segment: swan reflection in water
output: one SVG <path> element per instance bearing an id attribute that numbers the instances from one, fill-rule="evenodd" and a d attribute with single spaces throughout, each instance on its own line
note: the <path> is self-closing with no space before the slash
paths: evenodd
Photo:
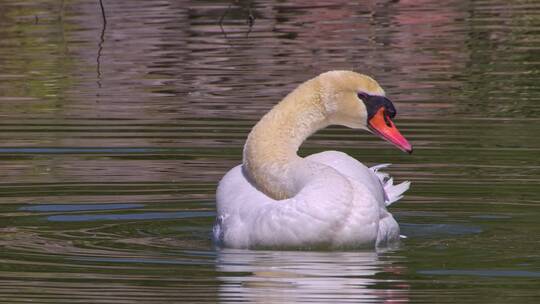
<path id="1" fill-rule="evenodd" d="M 225 249 L 218 251 L 216 270 L 221 273 L 218 278 L 221 282 L 219 293 L 221 303 L 236 302 L 275 303 L 321 302 L 330 303 L 348 302 L 363 303 L 394 301 L 403 302 L 408 302 L 408 284 L 400 280 L 400 276 L 404 271 L 403 266 L 394 266 L 391 257 L 386 256 L 382 260 L 377 252 L 317 252 L 295 251 L 260 251 Z"/>

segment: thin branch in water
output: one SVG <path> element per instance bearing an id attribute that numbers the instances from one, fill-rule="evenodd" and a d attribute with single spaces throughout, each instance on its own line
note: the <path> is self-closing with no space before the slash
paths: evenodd
<path id="1" fill-rule="evenodd" d="M 104 27 L 106 27 L 107 22 L 106 17 L 104 6 L 102 0 L 99 0 L 99 2 L 102 14 L 102 18 Z"/>
<path id="2" fill-rule="evenodd" d="M 237 5 L 243 8 L 244 8 L 244 6 L 239 4 L 239 0 L 232 0 L 227 7 L 220 17 L 218 23 L 220 27 L 222 33 L 225 38 L 228 38 L 225 30 L 223 26 L 223 23 L 224 19 L 230 10 L 233 5 Z M 256 18 L 253 14 L 252 5 L 252 1 L 250 1 L 248 5 L 246 10 L 247 12 L 246 22 L 248 26 L 248 30 L 246 33 L 246 38 L 248 37 L 252 30 Z"/>
<path id="3" fill-rule="evenodd" d="M 228 38 L 226 33 L 223 27 L 223 21 L 226 15 L 230 9 L 234 2 L 235 1 L 231 1 L 226 9 L 220 17 L 219 21 L 219 25 L 222 33 L 226 39 Z"/>
<path id="4" fill-rule="evenodd" d="M 246 34 L 246 38 L 248 37 L 251 32 L 254 25 L 255 19 L 254 14 L 253 16 L 251 5 L 251 1 L 250 4 L 248 8 L 248 14 L 246 22 L 247 22 L 248 26 L 248 30 Z"/>
<path id="5" fill-rule="evenodd" d="M 100 67 L 101 55 L 103 48 L 105 34 L 107 23 L 106 17 L 105 10 L 102 0 L 99 0 L 99 2 L 101 10 L 103 23 L 102 24 L 102 28 L 100 36 L 100 41 L 98 45 L 98 51 L 96 60 L 97 66 L 97 83 L 99 88 L 101 88 L 101 69 Z"/>

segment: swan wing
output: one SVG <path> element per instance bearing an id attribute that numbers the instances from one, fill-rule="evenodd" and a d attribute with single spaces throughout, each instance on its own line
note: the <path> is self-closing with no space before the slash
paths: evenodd
<path id="1" fill-rule="evenodd" d="M 337 247 L 352 247 L 378 245 L 392 241 L 399 238 L 399 226 L 390 213 L 386 210 L 386 206 L 399 199 L 409 186 L 408 182 L 397 185 L 384 173 L 378 170 L 388 165 L 381 165 L 369 168 L 343 152 L 328 151 L 308 156 L 304 159 L 309 162 L 323 164 L 325 168 L 310 180 L 296 196 L 283 200 L 274 200 L 255 188 L 245 176 L 240 165 L 230 170 L 219 183 L 217 194 L 217 215 L 213 233 L 216 244 L 237 248 L 271 247 L 273 248 L 326 246 Z"/>
<path id="2" fill-rule="evenodd" d="M 345 244 L 350 244 L 361 237 L 360 232 L 365 236 L 372 235 L 368 232 L 375 224 L 377 237 L 376 246 L 383 246 L 398 240 L 400 231 L 398 224 L 386 207 L 395 202 L 403 197 L 403 193 L 409 189 L 410 185 L 409 181 L 403 182 L 397 185 L 393 185 L 393 179 L 386 173 L 380 171 L 391 164 L 381 164 L 369 168 L 345 153 L 337 151 L 326 151 L 311 155 L 306 158 L 312 161 L 316 161 L 332 167 L 344 175 L 348 176 L 356 190 L 354 200 L 356 206 L 348 219 L 348 224 L 344 225 L 344 229 L 340 235 L 339 242 Z M 374 214 L 373 210 L 367 209 L 372 203 L 368 202 L 375 199 L 379 205 L 378 215 Z M 370 223 L 368 214 L 372 215 L 371 219 L 379 219 Z"/>
<path id="3" fill-rule="evenodd" d="M 324 164 L 333 168 L 342 174 L 353 180 L 357 181 L 367 187 L 377 201 L 384 202 L 386 194 L 380 180 L 373 170 L 364 165 L 357 160 L 343 152 L 335 151 L 326 151 L 310 155 L 306 159 Z"/>
<path id="4" fill-rule="evenodd" d="M 336 236 L 342 228 L 345 220 L 353 208 L 351 198 L 353 190 L 349 183 L 339 183 L 332 172 L 321 174 L 304 187 L 298 194 L 291 198 L 277 201 L 267 196 L 254 187 L 246 178 L 242 171 L 243 166 L 239 165 L 228 172 L 220 182 L 217 193 L 217 217 L 214 229 L 214 240 L 218 243 L 228 247 L 241 248 L 266 247 L 305 247 L 331 245 Z M 331 193 L 326 189 L 332 189 Z"/>
<path id="5" fill-rule="evenodd" d="M 393 180 L 388 174 L 380 171 L 391 164 L 381 164 L 369 168 L 345 153 L 337 151 L 326 151 L 308 156 L 306 159 L 322 163 L 335 169 L 342 174 L 365 185 L 379 202 L 384 202 L 384 206 L 388 206 L 402 198 L 404 193 L 408 190 L 411 182 L 407 181 L 394 185 Z"/>

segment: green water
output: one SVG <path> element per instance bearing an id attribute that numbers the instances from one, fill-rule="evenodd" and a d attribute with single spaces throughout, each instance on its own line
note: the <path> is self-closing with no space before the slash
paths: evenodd
<path id="1" fill-rule="evenodd" d="M 3 0 L 0 9 L 0 302 L 67 303 L 294 302 L 535 303 L 540 300 L 540 81 L 540 4 L 536 1 L 369 1 L 243 1 L 230 5 L 228 1 L 104 1 L 106 25 L 98 1 Z M 257 119 L 300 82 L 330 69 L 351 69 L 371 75 L 380 82 L 398 109 L 397 124 L 416 149 L 410 157 L 367 133 L 334 126 L 310 138 L 302 148 L 302 155 L 328 150 L 341 150 L 367 164 L 393 163 L 389 170 L 397 181 L 410 180 L 413 186 L 404 199 L 391 208 L 407 237 L 398 248 L 380 252 L 305 252 L 214 250 L 210 238 L 215 209 L 214 194 L 217 182 L 226 171 L 240 162 L 243 141 Z"/>

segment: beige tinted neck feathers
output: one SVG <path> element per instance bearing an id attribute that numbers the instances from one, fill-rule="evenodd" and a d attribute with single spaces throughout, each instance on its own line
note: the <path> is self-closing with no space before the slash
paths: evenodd
<path id="1" fill-rule="evenodd" d="M 366 128 L 366 113 L 365 106 L 358 99 L 356 94 L 359 90 L 372 94 L 384 95 L 384 92 L 374 80 L 366 76 L 348 71 L 332 71 L 320 75 L 302 84 L 289 94 L 257 123 L 249 135 L 245 144 L 243 158 L 244 172 L 250 180 L 258 189 L 274 199 L 284 199 L 295 195 L 297 190 L 291 182 L 291 175 L 295 169 L 295 165 L 303 160 L 297 154 L 298 149 L 305 139 L 318 130 L 332 124 L 344 125 L 353 128 Z"/>

